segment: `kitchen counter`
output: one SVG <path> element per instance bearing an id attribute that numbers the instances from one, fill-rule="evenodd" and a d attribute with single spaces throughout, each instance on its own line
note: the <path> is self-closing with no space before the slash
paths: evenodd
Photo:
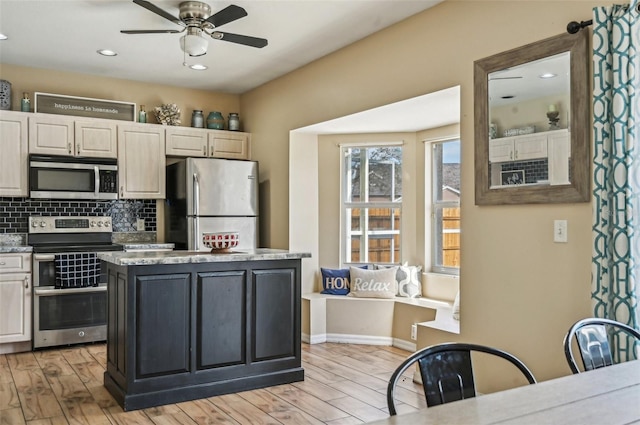
<path id="1" fill-rule="evenodd" d="M 118 243 L 123 246 L 124 251 L 139 251 L 146 250 L 150 251 L 155 250 L 172 250 L 175 248 L 175 244 L 171 243 L 161 243 L 151 242 L 141 243 L 138 242 L 134 243 Z"/>
<path id="2" fill-rule="evenodd" d="M 3 253 L 30 253 L 34 250 L 31 246 L 23 245 L 4 245 L 0 244 L 0 254 Z"/>
<path id="3" fill-rule="evenodd" d="M 233 251 L 225 253 L 215 253 L 203 251 L 186 251 L 180 250 L 176 251 L 140 252 L 101 252 L 96 255 L 99 259 L 116 265 L 125 266 L 152 265 L 181 264 L 249 261 L 276 260 L 282 260 L 308 258 L 312 255 L 309 253 L 297 253 L 284 250 L 262 248 L 253 250 L 245 250 Z"/>
<path id="4" fill-rule="evenodd" d="M 107 275 L 107 363 L 103 384 L 124 410 L 132 410 L 295 382 L 305 379 L 301 364 L 301 260 L 311 254 L 271 249 L 257 249 L 235 253 L 215 254 L 208 252 L 183 251 L 101 252 L 97 255 L 102 261 L 102 269 Z"/>

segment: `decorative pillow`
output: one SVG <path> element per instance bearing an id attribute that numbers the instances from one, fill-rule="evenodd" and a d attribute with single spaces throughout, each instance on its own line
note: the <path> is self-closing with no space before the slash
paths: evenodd
<path id="1" fill-rule="evenodd" d="M 348 296 L 367 298 L 394 298 L 397 292 L 397 284 L 396 280 L 397 266 L 385 269 L 377 270 L 365 270 L 353 267 L 350 267 L 351 283 L 351 290 Z"/>
<path id="2" fill-rule="evenodd" d="M 398 296 L 403 297 L 414 298 L 421 297 L 421 291 L 422 287 L 421 282 L 421 276 L 422 266 L 409 266 L 406 261 L 403 265 L 399 266 L 396 275 L 396 280 L 398 284 Z M 397 266 L 375 265 L 376 269 L 383 269 Z"/>
<path id="3" fill-rule="evenodd" d="M 331 269 L 321 268 L 322 280 L 322 294 L 343 295 L 347 295 L 350 290 L 350 269 Z"/>
<path id="4" fill-rule="evenodd" d="M 460 294 L 458 290 L 453 305 L 452 311 L 452 315 L 454 319 L 459 321 L 460 319 Z"/>

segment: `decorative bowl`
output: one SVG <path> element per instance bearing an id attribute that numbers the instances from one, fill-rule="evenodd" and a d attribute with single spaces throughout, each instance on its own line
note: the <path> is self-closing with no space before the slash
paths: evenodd
<path id="1" fill-rule="evenodd" d="M 203 233 L 202 239 L 203 245 L 211 249 L 212 253 L 213 252 L 227 251 L 237 246 L 239 242 L 239 232 L 216 232 L 214 233 Z"/>

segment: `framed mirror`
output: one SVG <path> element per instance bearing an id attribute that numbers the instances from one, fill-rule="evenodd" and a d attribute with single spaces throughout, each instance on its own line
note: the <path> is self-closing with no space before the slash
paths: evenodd
<path id="1" fill-rule="evenodd" d="M 475 144 L 475 204 L 480 205 L 589 202 L 590 197 L 590 143 L 591 137 L 589 91 L 588 31 L 584 30 L 576 34 L 563 34 L 491 56 L 474 62 Z"/>

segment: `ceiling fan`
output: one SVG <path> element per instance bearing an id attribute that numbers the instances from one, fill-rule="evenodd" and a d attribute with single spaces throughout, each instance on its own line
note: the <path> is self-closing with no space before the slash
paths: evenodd
<path id="1" fill-rule="evenodd" d="M 150 2 L 145 0 L 133 0 L 134 3 L 182 27 L 182 30 L 121 30 L 121 33 L 128 34 L 180 33 L 187 32 L 180 40 L 180 45 L 182 50 L 191 56 L 201 56 L 207 53 L 208 42 L 205 35 L 217 40 L 221 40 L 258 48 L 265 47 L 268 43 L 267 39 L 218 31 L 216 29 L 221 26 L 247 16 L 247 11 L 243 8 L 232 4 L 212 15 L 210 5 L 197 1 L 189 1 L 181 2 L 179 6 L 179 17 L 174 16 Z"/>

